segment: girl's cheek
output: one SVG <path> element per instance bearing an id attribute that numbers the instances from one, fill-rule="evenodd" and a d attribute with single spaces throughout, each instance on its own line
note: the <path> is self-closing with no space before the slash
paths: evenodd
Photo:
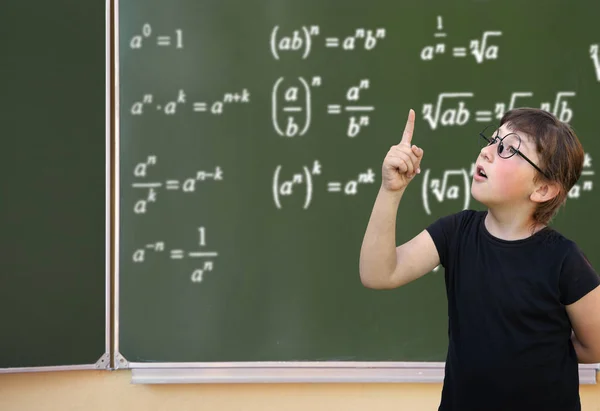
<path id="1" fill-rule="evenodd" d="M 517 168 L 507 167 L 497 167 L 494 176 L 494 182 L 497 188 L 508 197 L 519 196 L 525 185 L 523 181 L 523 177 L 520 173 L 521 170 Z"/>

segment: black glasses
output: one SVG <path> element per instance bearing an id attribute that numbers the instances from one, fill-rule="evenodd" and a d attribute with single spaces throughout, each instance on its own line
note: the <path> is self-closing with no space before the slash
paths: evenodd
<path id="1" fill-rule="evenodd" d="M 527 161 L 529 163 L 538 171 L 548 179 L 550 179 L 548 175 L 519 150 L 521 142 L 521 139 L 519 135 L 515 133 L 510 133 L 500 138 L 498 134 L 499 131 L 497 125 L 489 125 L 481 132 L 479 134 L 485 141 L 485 145 L 482 141 L 482 147 L 493 145 L 498 142 L 497 152 L 499 156 L 504 159 L 507 159 L 517 154 Z M 492 134 L 497 130 L 495 137 Z"/>

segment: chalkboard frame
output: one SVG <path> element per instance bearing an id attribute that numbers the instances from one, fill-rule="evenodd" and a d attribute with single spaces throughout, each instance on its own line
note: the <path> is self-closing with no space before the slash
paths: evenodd
<path id="1" fill-rule="evenodd" d="M 112 90 L 115 104 L 113 108 L 115 141 L 114 142 L 114 228 L 113 247 L 114 263 L 113 344 L 112 359 L 114 370 L 125 369 L 132 370 L 132 384 L 231 383 L 353 383 L 359 382 L 376 383 L 404 382 L 416 383 L 443 383 L 445 362 L 396 362 L 322 361 L 245 362 L 130 362 L 119 352 L 119 316 L 120 252 L 119 248 L 120 228 L 120 98 L 119 57 L 120 53 L 119 40 L 119 0 L 114 0 L 113 17 L 114 82 Z M 600 368 L 600 364 L 579 364 L 579 376 L 581 384 L 596 384 L 596 374 Z"/>
<path id="2" fill-rule="evenodd" d="M 132 368 L 132 384 L 229 383 L 442 383 L 444 378 L 444 363 L 436 362 L 306 362 L 299 363 L 292 362 L 261 362 L 253 363 L 129 363 L 127 368 Z M 596 364 L 579 364 L 579 384 L 596 384 Z"/>

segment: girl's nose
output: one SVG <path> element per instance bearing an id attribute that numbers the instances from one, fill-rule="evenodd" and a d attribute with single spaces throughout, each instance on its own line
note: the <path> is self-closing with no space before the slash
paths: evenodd
<path id="1" fill-rule="evenodd" d="M 492 144 L 481 148 L 480 155 L 481 157 L 488 161 L 492 161 L 497 148 L 496 144 Z"/>

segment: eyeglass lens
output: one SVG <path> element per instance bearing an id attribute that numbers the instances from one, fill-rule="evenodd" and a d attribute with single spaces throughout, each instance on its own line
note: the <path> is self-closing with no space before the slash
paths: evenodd
<path id="1" fill-rule="evenodd" d="M 498 155 L 503 158 L 508 158 L 512 156 L 516 153 L 520 146 L 521 140 L 517 133 L 510 133 L 500 139 L 497 127 L 493 125 L 489 125 L 482 133 L 486 139 L 480 138 L 480 148 L 493 144 L 498 144 L 497 151 Z"/>

